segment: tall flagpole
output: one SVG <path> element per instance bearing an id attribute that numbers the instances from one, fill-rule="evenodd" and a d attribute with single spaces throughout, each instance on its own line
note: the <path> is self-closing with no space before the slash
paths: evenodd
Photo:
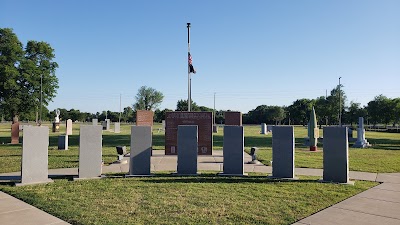
<path id="1" fill-rule="evenodd" d="M 191 78 L 189 62 L 189 58 L 187 60 L 188 60 L 188 112 L 192 111 L 191 110 Z M 187 23 L 188 35 L 188 58 L 190 53 L 190 23 Z"/>

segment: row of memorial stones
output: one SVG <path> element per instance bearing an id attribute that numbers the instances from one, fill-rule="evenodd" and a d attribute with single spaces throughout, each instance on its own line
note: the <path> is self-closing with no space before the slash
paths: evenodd
<path id="1" fill-rule="evenodd" d="M 48 162 L 49 128 L 43 127 L 26 126 L 23 132 L 22 166 L 21 171 L 21 182 L 16 185 L 22 185 L 51 182 L 48 178 Z M 328 182 L 349 183 L 348 140 L 347 127 L 325 127 L 324 129 L 323 180 Z M 83 124 L 80 128 L 79 147 L 79 160 L 78 179 L 99 178 L 102 174 L 102 126 L 97 125 L 89 126 Z M 272 177 L 280 178 L 295 179 L 294 154 L 295 143 L 293 126 L 274 126 L 272 140 Z M 131 146 L 129 176 L 146 176 L 150 175 L 152 143 L 152 126 L 131 126 Z M 244 131 L 243 126 L 224 126 L 223 149 L 223 175 L 244 176 Z M 177 175 L 197 175 L 197 161 L 199 145 L 199 130 L 197 125 L 178 125 L 177 146 L 181 149 L 178 153 Z"/>

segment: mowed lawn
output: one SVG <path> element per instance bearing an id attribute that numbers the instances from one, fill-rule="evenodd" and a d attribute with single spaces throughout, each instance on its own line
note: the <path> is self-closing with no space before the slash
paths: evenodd
<path id="1" fill-rule="evenodd" d="M 366 132 L 366 137 L 373 146 L 367 149 L 350 148 L 350 170 L 356 171 L 375 172 L 383 173 L 386 172 L 400 172 L 400 133 Z M 62 123 L 60 133 L 54 133 L 50 131 L 49 164 L 49 168 L 69 168 L 78 166 L 79 124 L 73 124 L 73 135 L 69 136 L 69 151 L 57 151 L 58 135 L 65 133 L 65 124 Z M 20 166 L 21 152 L 22 144 L 16 145 L 10 145 L 10 124 L 0 124 L 0 173 L 20 171 Z M 307 129 L 301 126 L 295 126 L 295 133 L 296 142 L 295 163 L 296 167 L 313 168 L 323 168 L 323 155 L 322 151 L 314 152 L 310 152 L 308 147 L 303 145 L 304 139 L 307 135 Z M 259 160 L 267 165 L 271 165 L 272 155 L 272 138 L 271 134 L 265 135 L 260 135 L 260 126 L 250 126 L 245 126 L 245 148 L 248 153 L 252 146 L 260 148 L 257 154 Z M 121 124 L 121 133 L 117 134 L 109 131 L 103 131 L 103 159 L 106 164 L 112 163 L 117 158 L 115 147 L 119 145 L 126 145 L 129 151 L 130 139 L 130 129 L 131 125 L 125 124 Z M 164 149 L 164 132 L 159 130 L 162 124 L 156 124 L 153 128 L 153 150 L 160 150 Z M 223 130 L 220 126 L 219 133 L 214 134 L 214 150 L 222 150 L 223 140 Z M 319 150 L 323 150 L 322 143 L 318 143 Z M 22 143 L 22 131 L 20 134 L 20 140 Z M 322 128 L 319 135 L 323 136 Z M 356 137 L 356 131 L 353 136 Z"/>
<path id="2" fill-rule="evenodd" d="M 53 183 L 42 185 L 15 187 L 0 184 L 0 189 L 72 224 L 290 224 L 328 207 L 376 185 L 376 182 L 357 181 L 354 186 L 317 182 L 318 178 L 312 177 L 300 177 L 300 180 L 292 181 L 273 180 L 254 174 L 248 177 L 239 178 L 231 177 L 219 177 L 208 172 L 196 177 L 180 177 L 163 174 L 148 178 L 108 178 L 99 180 L 71 181 L 64 179 L 57 180 Z"/>

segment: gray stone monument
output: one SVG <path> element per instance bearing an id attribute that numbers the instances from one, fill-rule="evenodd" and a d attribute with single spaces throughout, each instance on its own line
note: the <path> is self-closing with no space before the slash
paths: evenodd
<path id="1" fill-rule="evenodd" d="M 244 131 L 243 126 L 231 126 L 227 125 L 229 126 L 224 126 L 223 145 L 223 172 L 219 175 L 243 176 L 248 174 L 244 174 Z"/>
<path id="2" fill-rule="evenodd" d="M 11 129 L 11 144 L 19 144 L 19 122 L 16 122 L 12 124 Z"/>
<path id="3" fill-rule="evenodd" d="M 323 130 L 324 137 L 323 142 L 323 181 L 328 182 L 332 182 L 348 184 L 353 184 L 349 180 L 349 172 L 348 149 L 348 144 L 347 127 L 324 127 Z"/>
<path id="4" fill-rule="evenodd" d="M 177 143 L 179 151 L 178 152 L 177 175 L 197 175 L 197 167 L 198 145 L 198 125 L 179 125 L 178 128 Z"/>
<path id="5" fill-rule="evenodd" d="M 152 141 L 152 126 L 131 126 L 131 142 L 130 159 L 129 172 L 129 176 L 150 176 L 151 161 Z"/>
<path id="6" fill-rule="evenodd" d="M 68 135 L 60 135 L 58 138 L 58 150 L 68 150 Z"/>
<path id="7" fill-rule="evenodd" d="M 213 125 L 213 133 L 218 133 L 218 125 Z"/>
<path id="8" fill-rule="evenodd" d="M 363 117 L 359 117 L 359 123 L 357 131 L 357 139 L 353 146 L 355 148 L 365 148 L 371 146 L 370 144 L 365 137 L 364 120 L 364 118 Z"/>
<path id="9" fill-rule="evenodd" d="M 94 125 L 98 125 L 98 119 L 92 119 L 92 124 Z"/>
<path id="10" fill-rule="evenodd" d="M 66 122 L 66 135 L 72 135 L 72 120 L 70 119 L 69 118 Z"/>
<path id="11" fill-rule="evenodd" d="M 79 146 L 79 179 L 92 178 L 97 178 L 101 176 L 102 172 L 102 126 L 96 125 L 81 125 L 80 129 Z"/>
<path id="12" fill-rule="evenodd" d="M 110 122 L 111 124 L 110 119 L 106 119 L 105 122 L 106 120 L 106 130 L 110 130 Z"/>
<path id="13" fill-rule="evenodd" d="M 114 132 L 116 133 L 120 133 L 120 124 L 121 123 L 117 122 L 115 123 L 114 124 Z"/>
<path id="14" fill-rule="evenodd" d="M 267 134 L 268 132 L 267 131 L 267 127 L 266 123 L 261 123 L 261 129 L 260 134 Z"/>
<path id="15" fill-rule="evenodd" d="M 295 179 L 294 166 L 295 149 L 294 126 L 274 126 L 272 134 L 272 176 L 278 178 L 282 178 Z"/>
<path id="16" fill-rule="evenodd" d="M 25 126 L 23 133 L 22 159 L 21 170 L 21 183 L 17 183 L 16 185 L 24 185 L 33 184 L 53 182 L 48 177 L 48 157 L 49 135 L 49 128 L 46 126 Z"/>

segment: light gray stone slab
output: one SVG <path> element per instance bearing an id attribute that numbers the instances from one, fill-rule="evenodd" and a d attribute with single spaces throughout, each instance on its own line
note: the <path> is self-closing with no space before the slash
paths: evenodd
<path id="1" fill-rule="evenodd" d="M 102 173 L 102 126 L 96 125 L 90 125 L 92 126 L 85 125 L 81 125 L 80 129 L 79 146 L 79 178 L 91 178 L 100 177 Z"/>
<path id="2" fill-rule="evenodd" d="M 66 121 L 66 135 L 72 135 L 72 127 L 73 129 L 72 121 L 73 120 L 69 119 Z"/>
<path id="3" fill-rule="evenodd" d="M 178 125 L 178 135 L 177 139 L 179 152 L 178 150 L 177 173 L 179 175 L 193 175 L 197 174 L 197 170 L 198 140 L 198 125 Z"/>
<path id="4" fill-rule="evenodd" d="M 267 127 L 266 123 L 261 123 L 261 129 L 260 134 L 267 134 Z"/>
<path id="5" fill-rule="evenodd" d="M 323 130 L 324 137 L 323 142 L 323 181 L 331 182 L 344 183 L 349 183 L 349 171 L 348 148 L 348 144 L 347 127 L 324 127 Z"/>
<path id="6" fill-rule="evenodd" d="M 110 130 L 110 122 L 111 124 L 110 119 L 107 119 L 105 120 L 106 124 L 106 130 Z"/>
<path id="7" fill-rule="evenodd" d="M 92 125 L 98 125 L 98 119 L 92 119 Z"/>
<path id="8" fill-rule="evenodd" d="M 120 124 L 121 123 L 117 122 L 115 123 L 114 124 L 114 132 L 116 133 L 120 133 Z"/>
<path id="9" fill-rule="evenodd" d="M 58 150 L 68 150 L 68 135 L 60 135 L 58 138 Z"/>
<path id="10" fill-rule="evenodd" d="M 152 126 L 131 126 L 131 137 L 130 160 L 130 166 L 129 175 L 150 175 L 152 143 Z"/>
<path id="11" fill-rule="evenodd" d="M 291 178 L 291 179 L 295 178 L 294 164 L 295 154 L 295 148 L 294 130 L 293 126 L 274 126 L 272 133 L 272 156 L 273 154 L 272 161 L 273 159 L 272 168 L 272 176 L 279 178 Z"/>
<path id="12" fill-rule="evenodd" d="M 24 128 L 23 135 L 22 159 L 21 172 L 21 185 L 40 183 L 44 183 L 51 182 L 48 178 L 48 157 L 49 135 L 49 128 L 46 126 L 28 126 Z"/>
<path id="13" fill-rule="evenodd" d="M 235 175 L 244 176 L 244 131 L 243 126 L 224 126 L 223 147 L 223 175 Z"/>

